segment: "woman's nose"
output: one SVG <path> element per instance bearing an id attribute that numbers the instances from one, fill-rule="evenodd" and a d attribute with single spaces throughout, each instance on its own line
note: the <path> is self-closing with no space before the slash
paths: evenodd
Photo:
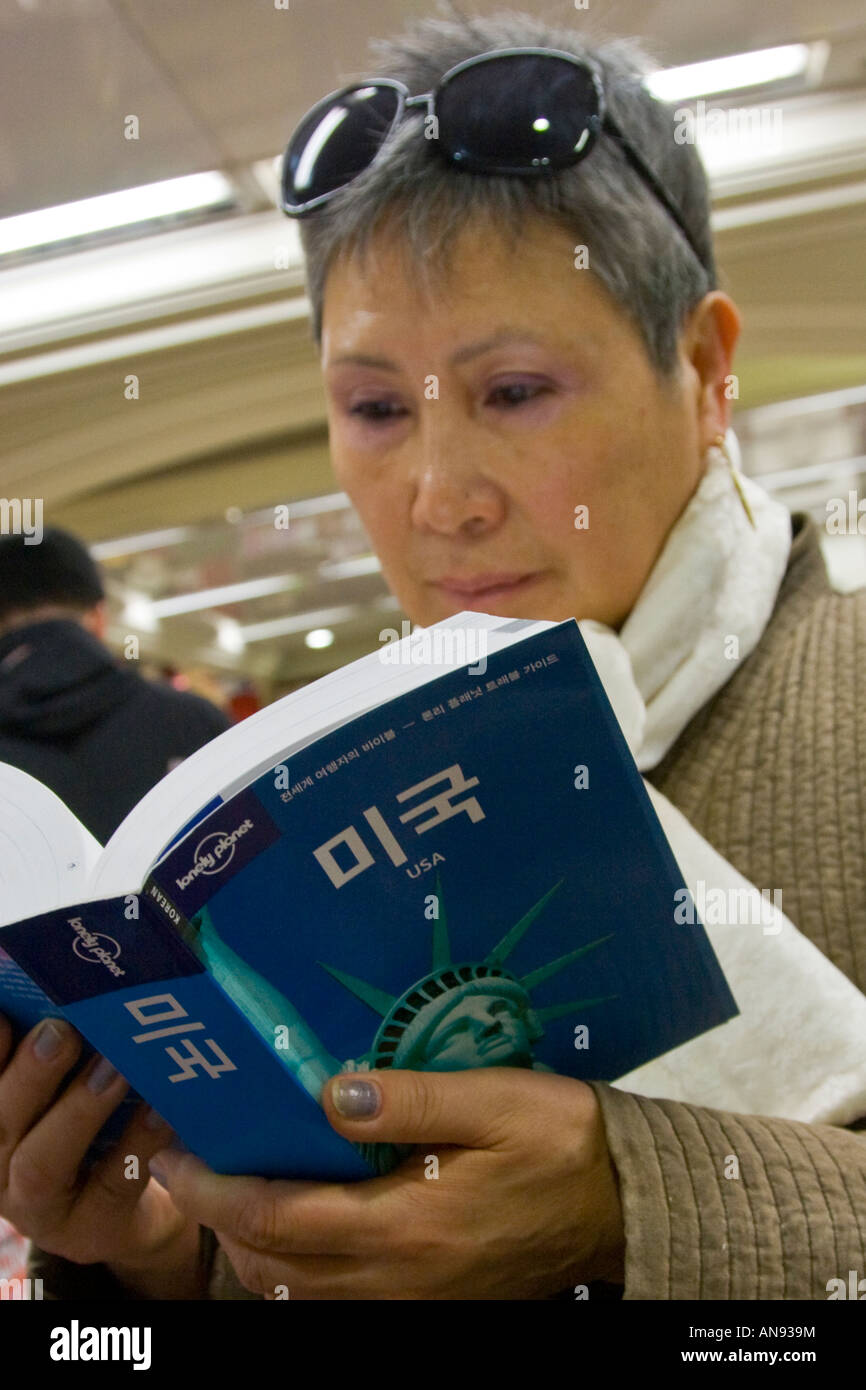
<path id="1" fill-rule="evenodd" d="M 435 427 L 424 430 L 417 440 L 418 451 L 413 472 L 414 496 L 412 507 L 412 521 L 415 526 L 447 534 L 456 534 L 462 531 L 474 535 L 498 526 L 507 510 L 507 498 L 495 476 L 494 465 L 485 448 L 469 437 L 470 429 L 443 430 Z"/>

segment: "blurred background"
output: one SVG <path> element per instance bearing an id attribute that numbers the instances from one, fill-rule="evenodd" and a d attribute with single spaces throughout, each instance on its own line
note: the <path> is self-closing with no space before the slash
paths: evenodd
<path id="1" fill-rule="evenodd" d="M 105 570 L 111 606 L 110 644 L 119 654 L 130 633 L 139 639 L 143 670 L 212 697 L 236 718 L 379 645 L 378 633 L 406 616 L 390 596 L 363 528 L 330 471 L 323 392 L 310 333 L 296 228 L 275 209 L 276 162 L 296 121 L 322 94 L 364 73 L 367 42 L 436 7 L 418 0 L 16 0 L 0 2 L 0 497 L 43 497 L 44 519 L 84 537 Z M 611 33 L 638 36 L 658 59 L 658 94 L 694 111 L 697 142 L 711 178 L 721 280 L 744 314 L 734 415 L 745 467 L 793 508 L 814 513 L 835 581 L 846 588 L 866 582 L 866 514 L 857 530 L 856 505 L 866 482 L 866 16 L 861 0 L 729 0 L 709 7 L 690 0 L 591 0 L 591 16 Z M 517 7 L 579 29 L 589 16 L 573 2 L 521 2 Z M 827 500 L 854 497 L 854 525 L 830 535 Z M 502 1 L 465 0 L 471 14 L 502 9 Z"/>

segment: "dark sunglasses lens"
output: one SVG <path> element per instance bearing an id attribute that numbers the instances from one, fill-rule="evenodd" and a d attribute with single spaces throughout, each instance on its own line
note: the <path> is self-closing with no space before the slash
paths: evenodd
<path id="1" fill-rule="evenodd" d="M 437 100 L 438 134 L 443 151 L 466 169 L 501 170 L 565 167 L 578 154 L 588 151 L 597 136 L 598 93 L 590 71 L 560 58 L 537 55 L 507 55 L 473 65 L 447 81 Z"/>
<path id="2" fill-rule="evenodd" d="M 282 174 L 282 193 L 285 207 L 296 208 L 345 184 L 371 163 L 390 129 L 399 108 L 399 94 L 392 86 L 360 85 L 325 107 L 315 108 L 301 123 L 292 136 L 284 158 Z"/>

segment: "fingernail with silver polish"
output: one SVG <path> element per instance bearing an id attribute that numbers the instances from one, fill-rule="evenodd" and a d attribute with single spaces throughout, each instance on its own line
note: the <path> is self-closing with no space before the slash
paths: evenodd
<path id="1" fill-rule="evenodd" d="M 355 1119 L 371 1118 L 377 1114 L 380 1108 L 381 1094 L 379 1087 L 370 1081 L 358 1079 L 337 1079 L 333 1084 L 331 1093 L 334 1107 L 342 1117 Z"/>

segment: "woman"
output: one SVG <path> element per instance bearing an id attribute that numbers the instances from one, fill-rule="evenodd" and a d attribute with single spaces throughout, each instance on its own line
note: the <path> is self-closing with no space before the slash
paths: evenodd
<path id="1" fill-rule="evenodd" d="M 393 92 L 367 83 L 346 101 L 322 105 L 300 126 L 285 163 L 284 208 L 302 219 L 315 335 L 322 352 L 334 469 L 364 520 L 390 586 L 414 621 L 425 625 L 465 609 L 580 622 L 682 866 L 710 884 L 783 891 L 785 907 L 761 936 L 731 924 L 714 940 L 744 1015 L 730 1050 L 714 1034 L 613 1086 L 506 1068 L 435 1075 L 398 1071 L 339 1080 L 324 1099 L 330 1121 L 350 1139 L 415 1143 L 417 1152 L 377 1191 L 215 1176 L 189 1155 L 159 1154 L 162 1186 L 126 1183 L 113 1172 L 64 1200 L 47 1146 L 61 1112 L 78 1126 L 70 1166 L 122 1092 L 116 1077 L 97 1103 L 80 1089 L 36 1122 L 78 1049 L 68 1036 L 43 1074 L 25 1041 L 0 1078 L 7 1133 L 4 1209 L 37 1243 L 31 1270 L 58 1296 L 381 1298 L 539 1298 L 614 1290 L 629 1298 L 826 1298 L 829 1280 L 866 1267 L 862 1207 L 866 1144 L 853 1130 L 866 1102 L 851 1021 L 864 1019 L 863 816 L 853 705 L 855 675 L 866 667 L 866 596 L 831 593 L 810 521 L 789 515 L 736 471 L 727 413 L 738 310 L 716 287 L 705 178 L 693 148 L 674 139 L 673 115 L 642 88 L 639 51 L 619 41 L 592 48 L 527 16 L 505 15 L 464 24 L 429 20 L 383 51 L 383 73 L 423 95 L 464 59 L 519 46 L 586 58 L 590 69 L 549 53 L 471 65 L 437 100 L 398 111 Z M 142 1123 L 125 1147 L 147 1158 L 167 1141 Z M 443 1144 L 439 1182 L 424 1182 L 425 1153 Z"/>

